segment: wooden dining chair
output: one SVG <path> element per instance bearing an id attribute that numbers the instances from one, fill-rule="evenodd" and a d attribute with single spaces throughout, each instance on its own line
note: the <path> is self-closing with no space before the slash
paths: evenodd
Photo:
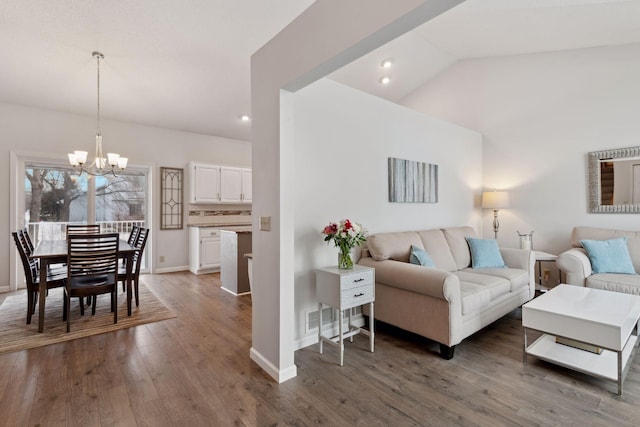
<path id="1" fill-rule="evenodd" d="M 80 297 L 81 301 L 86 297 L 92 297 L 92 315 L 95 315 L 98 295 L 111 293 L 111 309 L 114 314 L 114 323 L 117 323 L 117 283 L 119 234 L 115 233 L 105 234 L 72 234 L 67 235 L 68 253 L 67 257 L 68 279 L 65 286 L 64 313 L 64 318 L 67 322 L 67 332 L 70 332 L 70 301 L 72 297 Z"/>
<path id="2" fill-rule="evenodd" d="M 29 258 L 31 251 L 26 243 L 24 236 L 20 236 L 22 229 L 12 233 L 12 234 L 22 262 L 25 277 L 28 296 L 27 303 L 27 314 L 26 323 L 30 325 L 38 299 L 39 283 L 39 264 L 36 260 Z M 50 289 L 65 286 L 66 282 L 66 271 L 62 270 L 56 270 L 47 274 L 47 290 Z"/>
<path id="3" fill-rule="evenodd" d="M 66 228 L 67 235 L 72 234 L 100 234 L 100 224 L 68 224 Z"/>
<path id="4" fill-rule="evenodd" d="M 134 245 L 136 249 L 136 251 L 133 256 L 133 263 L 131 272 L 135 298 L 136 306 L 139 306 L 139 277 L 144 251 L 149 234 L 149 228 L 140 228 L 138 238 Z M 118 281 L 122 282 L 123 290 L 126 290 L 126 281 L 127 277 L 126 272 L 126 265 L 120 267 L 118 271 Z"/>

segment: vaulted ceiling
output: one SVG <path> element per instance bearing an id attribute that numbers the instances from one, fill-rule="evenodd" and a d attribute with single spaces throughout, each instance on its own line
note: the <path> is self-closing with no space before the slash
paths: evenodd
<path id="1" fill-rule="evenodd" d="M 250 113 L 250 56 L 311 4 L 314 0 L 202 0 L 187 2 L 176 0 L 83 0 L 3 0 L 0 4 L 0 101 L 95 116 L 96 102 L 96 64 L 90 53 L 96 49 L 106 55 L 101 67 L 101 98 L 103 118 L 247 140 L 250 136 L 250 123 L 241 122 L 240 115 Z M 640 43 L 640 0 L 468 0 L 456 8 L 333 73 L 331 78 L 366 92 L 397 102 L 455 62 L 467 58 L 510 55 L 601 46 Z M 380 65 L 385 58 L 393 61 L 391 69 L 383 69 Z M 389 85 L 380 85 L 380 78 L 388 73 L 391 77 Z"/>

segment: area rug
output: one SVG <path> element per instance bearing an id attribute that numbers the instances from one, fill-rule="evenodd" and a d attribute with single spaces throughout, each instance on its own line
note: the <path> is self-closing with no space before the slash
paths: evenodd
<path id="1" fill-rule="evenodd" d="M 38 334 L 38 308 L 34 314 L 31 324 L 26 325 L 27 294 L 25 290 L 19 291 L 12 295 L 8 296 L 0 306 L 0 354 L 43 346 L 123 329 L 176 317 L 173 313 L 162 304 L 141 282 L 139 288 L 140 303 L 137 308 L 135 304 L 135 298 L 132 302 L 132 315 L 127 317 L 126 298 L 126 293 L 120 292 L 118 296 L 118 324 L 113 324 L 113 314 L 110 310 L 110 300 L 108 295 L 99 296 L 95 315 L 91 315 L 91 308 L 85 308 L 85 315 L 81 317 L 77 298 L 72 300 L 71 309 L 71 332 L 66 333 L 66 321 L 62 321 L 63 305 L 63 295 L 62 288 L 52 289 L 47 297 L 45 311 L 44 331 Z"/>

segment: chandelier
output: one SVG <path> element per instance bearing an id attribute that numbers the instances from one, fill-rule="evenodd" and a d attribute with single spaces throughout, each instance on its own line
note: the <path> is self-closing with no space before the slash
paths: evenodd
<path id="1" fill-rule="evenodd" d="M 118 154 L 114 153 L 107 153 L 106 158 L 103 154 L 102 139 L 100 124 L 100 61 L 104 56 L 102 53 L 95 51 L 91 54 L 97 60 L 97 127 L 95 141 L 95 156 L 91 165 L 85 166 L 87 159 L 88 152 L 78 150 L 68 154 L 69 163 L 79 170 L 80 175 L 84 172 L 93 176 L 103 176 L 109 174 L 116 176 L 126 169 L 128 158 L 122 157 Z"/>

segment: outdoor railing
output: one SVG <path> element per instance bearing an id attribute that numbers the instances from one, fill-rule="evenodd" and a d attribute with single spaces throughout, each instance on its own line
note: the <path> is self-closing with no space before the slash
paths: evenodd
<path id="1" fill-rule="evenodd" d="M 28 223 L 27 227 L 29 234 L 35 246 L 41 240 L 54 240 L 66 238 L 66 228 L 67 224 L 75 224 L 72 222 L 40 222 L 36 223 Z M 96 221 L 101 227 L 101 233 L 119 233 L 122 239 L 127 239 L 134 225 L 145 227 L 145 220 L 130 220 L 128 221 Z"/>

